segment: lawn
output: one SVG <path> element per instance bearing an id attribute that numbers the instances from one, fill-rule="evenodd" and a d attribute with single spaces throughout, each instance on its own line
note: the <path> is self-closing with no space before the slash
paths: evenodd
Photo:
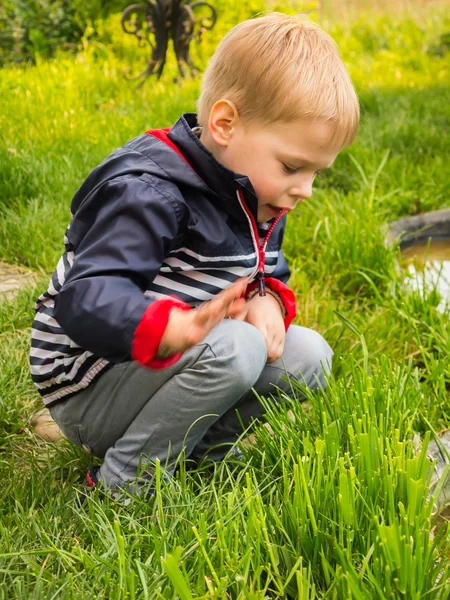
<path id="1" fill-rule="evenodd" d="M 450 52 L 440 45 L 440 36 L 450 31 L 450 15 L 445 2 L 401 4 L 393 14 L 381 5 L 368 11 L 343 2 L 334 10 L 326 3 L 311 14 L 336 39 L 361 99 L 362 117 L 359 137 L 319 182 L 312 198 L 290 215 L 284 248 L 292 271 L 291 283 L 298 300 L 297 323 L 319 330 L 335 350 L 333 374 L 324 394 L 307 394 L 306 403 L 298 400 L 306 392 L 293 383 L 291 396 L 265 402 L 272 435 L 265 426 L 255 430 L 255 445 L 245 451 L 245 463 L 229 460 L 212 471 L 181 472 L 177 479 L 162 485 L 163 465 L 157 474 L 158 492 L 150 503 L 137 499 L 128 507 L 113 506 L 97 495 L 81 510 L 74 501 L 78 482 L 91 464 L 91 458 L 70 444 L 45 445 L 33 436 L 28 419 L 41 405 L 28 374 L 28 349 L 34 299 L 45 287 L 61 252 L 71 197 L 86 175 L 112 150 L 149 128 L 170 126 L 182 112 L 194 110 L 200 80 L 172 83 L 176 70 L 172 54 L 161 81 L 151 80 L 138 91 L 123 76 L 124 68 L 143 69 L 144 51 L 121 32 L 118 14 L 103 24 L 100 40 L 87 39 L 77 55 L 64 54 L 29 66 L 10 66 L 0 71 L 0 258 L 37 272 L 37 285 L 23 290 L 14 300 L 0 302 L 0 599 L 172 598 L 245 599 L 281 598 L 380 599 L 450 599 L 450 525 L 437 521 L 428 491 L 433 468 L 425 453 L 429 438 L 450 425 L 450 332 L 447 315 L 436 310 L 440 300 L 437 290 L 411 291 L 398 268 L 398 249 L 385 244 L 387 223 L 400 217 L 450 206 Z M 220 17 L 216 27 L 192 52 L 203 69 L 218 40 L 232 25 L 266 8 L 261 0 L 215 1 Z M 272 9 L 295 12 L 300 3 L 269 3 Z"/>

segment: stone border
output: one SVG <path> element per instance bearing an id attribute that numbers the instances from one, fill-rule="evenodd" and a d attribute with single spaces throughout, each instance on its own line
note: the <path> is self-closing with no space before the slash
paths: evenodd
<path id="1" fill-rule="evenodd" d="M 436 211 L 432 211 L 398 220 L 393 222 L 388 225 L 387 242 L 391 244 L 398 240 L 401 249 L 419 241 L 426 241 L 430 238 L 450 238 L 450 209 L 443 209 Z"/>

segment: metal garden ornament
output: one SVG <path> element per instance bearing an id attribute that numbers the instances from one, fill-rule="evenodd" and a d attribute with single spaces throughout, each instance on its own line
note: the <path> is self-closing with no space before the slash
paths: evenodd
<path id="1" fill-rule="evenodd" d="M 167 52 L 170 38 L 172 40 L 180 74 L 184 78 L 188 67 L 192 76 L 196 76 L 197 70 L 191 59 L 189 51 L 191 42 L 195 40 L 199 41 L 204 32 L 213 28 L 216 22 L 217 16 L 216 9 L 205 1 L 187 2 L 183 0 L 144 0 L 144 3 L 131 5 L 122 12 L 121 22 L 123 29 L 126 33 L 135 35 L 140 43 L 149 45 L 151 49 L 151 57 L 145 69 L 131 80 L 143 79 L 137 87 L 141 87 L 146 80 L 153 74 L 160 78 L 166 62 Z"/>

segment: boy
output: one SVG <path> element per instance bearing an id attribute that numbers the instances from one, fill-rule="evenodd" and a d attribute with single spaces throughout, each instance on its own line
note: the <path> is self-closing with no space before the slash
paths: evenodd
<path id="1" fill-rule="evenodd" d="M 290 324 L 295 314 L 295 297 L 286 284 L 290 272 L 281 251 L 286 214 L 310 195 L 316 172 L 331 166 L 340 150 L 354 140 L 359 122 L 358 100 L 332 39 L 311 22 L 277 13 L 240 23 L 221 42 L 206 71 L 198 105 L 199 115 L 184 114 L 170 130 L 152 130 L 119 148 L 89 175 L 72 201 L 73 219 L 65 235 L 65 250 L 47 290 L 38 300 L 31 353 L 31 373 L 46 405 L 68 439 L 105 461 L 89 471 L 86 482 L 115 491 L 134 481 L 138 487 L 148 484 L 156 458 L 170 470 L 184 447 L 186 458 L 221 460 L 243 429 L 264 412 L 252 390 L 268 396 L 276 385 L 289 393 L 289 385 L 279 378 L 286 372 L 314 388 L 321 384 L 330 367 L 332 351 L 319 333 Z"/>

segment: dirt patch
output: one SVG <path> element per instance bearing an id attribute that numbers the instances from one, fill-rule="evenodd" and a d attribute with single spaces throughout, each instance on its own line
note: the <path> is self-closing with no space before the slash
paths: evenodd
<path id="1" fill-rule="evenodd" d="M 34 282 L 35 280 L 34 274 L 30 271 L 26 269 L 12 265 L 0 260 L 0 301 L 6 299 L 10 299 L 16 295 L 20 289 Z"/>

